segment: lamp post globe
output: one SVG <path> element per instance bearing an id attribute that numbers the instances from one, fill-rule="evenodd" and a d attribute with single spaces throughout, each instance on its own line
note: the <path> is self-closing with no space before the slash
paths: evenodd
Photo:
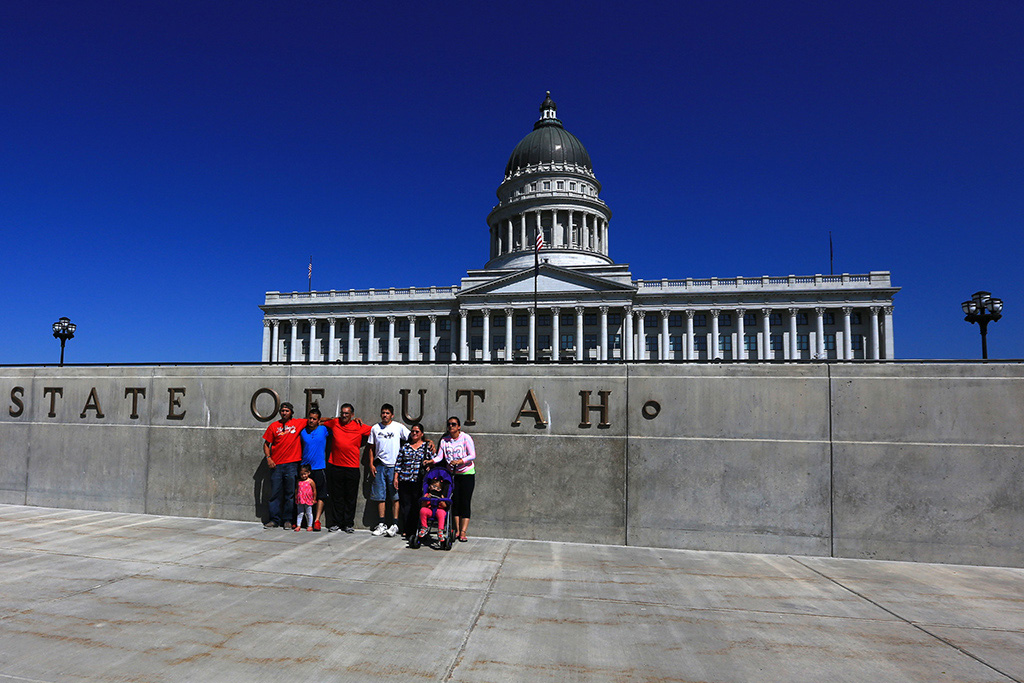
<path id="1" fill-rule="evenodd" d="M 997 321 L 1002 317 L 1003 304 L 1002 300 L 991 296 L 991 292 L 983 291 L 977 291 L 970 300 L 962 302 L 962 309 L 965 314 L 965 321 L 979 324 L 982 342 L 982 358 L 987 360 L 987 328 L 989 323 Z"/>
<path id="2" fill-rule="evenodd" d="M 73 338 L 77 327 L 68 317 L 62 317 L 57 322 L 52 323 L 53 336 L 61 341 L 61 350 L 59 363 L 62 367 L 64 363 L 64 352 L 66 341 Z"/>

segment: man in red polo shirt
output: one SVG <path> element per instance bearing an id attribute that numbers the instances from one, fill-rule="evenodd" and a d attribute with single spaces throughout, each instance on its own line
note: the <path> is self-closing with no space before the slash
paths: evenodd
<path id="1" fill-rule="evenodd" d="M 331 517 L 331 524 L 327 530 L 331 532 L 341 530 L 347 533 L 354 533 L 354 523 L 360 476 L 360 463 L 362 447 L 371 430 L 371 426 L 363 424 L 360 420 L 354 418 L 354 408 L 349 402 L 341 406 L 340 417 L 326 420 L 321 423 L 328 428 L 330 435 L 330 449 L 326 469 Z"/>
<path id="2" fill-rule="evenodd" d="M 293 408 L 291 403 L 283 402 L 280 408 L 280 419 L 268 426 L 263 436 L 263 449 L 267 464 L 271 469 L 271 485 L 268 506 L 269 519 L 264 525 L 265 529 L 278 527 L 293 528 L 292 521 L 295 517 L 294 496 L 295 492 L 298 466 L 302 456 L 300 432 L 306 425 L 306 419 L 293 419 Z"/>

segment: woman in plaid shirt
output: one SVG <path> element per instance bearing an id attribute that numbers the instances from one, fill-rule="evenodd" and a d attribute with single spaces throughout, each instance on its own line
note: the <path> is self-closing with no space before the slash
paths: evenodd
<path id="1" fill-rule="evenodd" d="M 394 480 L 394 485 L 399 494 L 399 509 L 398 522 L 401 534 L 408 540 L 409 536 L 416 533 L 419 524 L 413 512 L 419 506 L 415 505 L 421 495 L 421 470 L 423 462 L 434 458 L 435 451 L 433 442 L 424 439 L 424 430 L 422 424 L 414 423 L 410 428 L 409 440 L 401 446 L 396 460 Z"/>

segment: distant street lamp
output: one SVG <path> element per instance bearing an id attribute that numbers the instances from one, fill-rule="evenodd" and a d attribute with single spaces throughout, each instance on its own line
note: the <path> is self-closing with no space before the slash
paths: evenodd
<path id="1" fill-rule="evenodd" d="M 1004 302 L 1000 299 L 991 297 L 990 292 L 980 291 L 973 294 L 972 299 L 962 303 L 962 308 L 965 314 L 965 321 L 972 323 L 977 323 L 980 328 L 982 343 L 982 358 L 987 360 L 987 327 L 989 322 L 999 321 Z"/>
<path id="2" fill-rule="evenodd" d="M 54 338 L 60 339 L 61 345 L 60 365 L 64 365 L 64 350 L 66 341 L 73 338 L 77 326 L 71 322 L 69 318 L 62 317 L 52 325 L 53 333 Z"/>

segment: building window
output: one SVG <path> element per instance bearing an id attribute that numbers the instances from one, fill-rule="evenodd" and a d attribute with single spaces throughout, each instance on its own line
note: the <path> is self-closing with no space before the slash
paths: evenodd
<path id="1" fill-rule="evenodd" d="M 658 319 L 657 315 L 652 313 L 647 313 L 644 318 L 644 326 L 650 328 L 657 327 L 658 323 Z"/>
<path id="2" fill-rule="evenodd" d="M 744 349 L 747 351 L 757 351 L 757 334 L 748 334 L 744 336 Z"/>
<path id="3" fill-rule="evenodd" d="M 861 316 L 860 312 L 851 312 L 851 324 L 861 324 Z"/>
<path id="4" fill-rule="evenodd" d="M 574 334 L 562 334 L 560 338 L 560 344 L 559 348 L 564 351 L 574 349 Z"/>
<path id="5" fill-rule="evenodd" d="M 557 181 L 556 186 L 557 189 L 562 190 L 564 189 L 564 181 Z"/>
<path id="6" fill-rule="evenodd" d="M 451 331 L 452 326 L 451 324 L 452 320 L 446 317 L 439 320 L 439 329 L 442 331 Z"/>
<path id="7" fill-rule="evenodd" d="M 306 322 L 301 324 L 301 332 L 304 334 L 308 334 L 309 332 L 310 327 L 308 322 Z"/>
<path id="8" fill-rule="evenodd" d="M 516 327 L 524 327 L 528 325 L 528 319 L 527 321 L 528 316 L 524 315 L 515 315 L 514 322 Z"/>
<path id="9" fill-rule="evenodd" d="M 536 182 L 532 182 L 530 185 L 530 190 L 534 192 L 538 191 L 537 190 L 537 184 Z"/>
<path id="10" fill-rule="evenodd" d="M 681 327 L 683 323 L 681 314 L 670 314 L 668 317 L 670 327 Z"/>
<path id="11" fill-rule="evenodd" d="M 745 326 L 750 327 L 754 326 L 756 323 L 756 319 L 755 314 L 750 313 L 746 313 L 743 317 Z"/>
<path id="12" fill-rule="evenodd" d="M 541 314 L 537 316 L 537 324 L 542 327 L 549 327 L 551 324 L 551 316 L 548 314 Z"/>
<path id="13" fill-rule="evenodd" d="M 429 353 L 429 341 L 424 338 L 419 338 L 419 352 L 421 356 Z"/>
<path id="14" fill-rule="evenodd" d="M 781 313 L 771 313 L 769 317 L 769 321 L 770 325 L 782 325 L 781 318 Z"/>
<path id="15" fill-rule="evenodd" d="M 483 341 L 482 336 L 470 336 L 470 346 L 471 350 L 483 350 Z"/>
<path id="16" fill-rule="evenodd" d="M 420 319 L 417 323 L 417 327 L 419 332 L 429 332 L 430 326 L 429 320 L 425 319 Z"/>
<path id="17" fill-rule="evenodd" d="M 506 320 L 505 316 L 498 316 L 493 319 L 492 324 L 493 328 L 504 328 L 506 325 Z"/>
<path id="18" fill-rule="evenodd" d="M 772 334 L 774 335 L 770 335 L 770 346 L 771 350 L 775 351 L 779 351 L 783 350 L 783 335 Z"/>
<path id="19" fill-rule="evenodd" d="M 550 182 L 548 181 L 543 181 L 543 189 L 546 190 L 550 190 Z"/>
<path id="20" fill-rule="evenodd" d="M 851 335 L 851 349 L 856 351 L 863 350 L 864 346 L 863 343 L 864 335 Z"/>
<path id="21" fill-rule="evenodd" d="M 827 350 L 836 350 L 836 334 L 824 334 L 824 348 Z"/>
<path id="22" fill-rule="evenodd" d="M 656 352 L 658 349 L 658 337 L 653 335 L 649 336 L 645 336 L 645 347 L 648 352 Z"/>
<path id="23" fill-rule="evenodd" d="M 441 338 L 438 343 L 438 352 L 441 354 L 451 354 L 451 346 L 450 339 L 446 338 Z"/>
<path id="24" fill-rule="evenodd" d="M 825 312 L 823 318 L 824 324 L 829 325 L 835 325 L 835 319 L 834 312 Z"/>
<path id="25" fill-rule="evenodd" d="M 583 340 L 584 338 L 584 349 L 596 349 L 598 344 L 598 336 L 593 334 L 585 334 Z"/>
<path id="26" fill-rule="evenodd" d="M 492 341 L 493 346 L 493 350 L 501 350 L 505 348 L 505 335 L 496 335 Z"/>
<path id="27" fill-rule="evenodd" d="M 700 335 L 702 336 L 695 336 L 693 340 L 694 342 L 694 351 L 707 351 L 707 340 L 706 336 Z"/>
<path id="28" fill-rule="evenodd" d="M 528 335 L 516 335 L 514 341 L 516 350 L 524 350 L 528 348 Z"/>
<path id="29" fill-rule="evenodd" d="M 572 314 L 562 314 L 560 317 L 560 324 L 563 326 L 571 326 L 575 324 L 575 316 Z"/>
<path id="30" fill-rule="evenodd" d="M 621 343 L 622 337 L 620 334 L 614 334 L 610 335 L 609 348 L 614 349 L 621 349 L 622 347 Z"/>
<path id="31" fill-rule="evenodd" d="M 547 334 L 538 335 L 538 347 L 541 349 L 551 349 L 551 336 Z"/>
<path id="32" fill-rule="evenodd" d="M 398 352 L 401 354 L 408 354 L 408 339 L 399 339 L 398 342 Z"/>
<path id="33" fill-rule="evenodd" d="M 369 325 L 368 321 L 364 320 L 359 320 L 357 328 L 359 332 L 369 332 Z"/>
<path id="34" fill-rule="evenodd" d="M 808 325 L 808 320 L 807 313 L 802 311 L 797 313 L 797 325 Z"/>
<path id="35" fill-rule="evenodd" d="M 695 314 L 693 320 L 694 318 L 694 327 L 706 327 L 706 314 Z"/>
<path id="36" fill-rule="evenodd" d="M 584 324 L 587 326 L 593 326 L 598 324 L 597 315 L 592 313 L 586 313 L 584 316 Z"/>
<path id="37" fill-rule="evenodd" d="M 365 339 L 358 340 L 358 345 L 359 353 L 365 356 L 367 352 L 368 345 Z"/>
<path id="38" fill-rule="evenodd" d="M 608 313 L 608 324 L 613 327 L 617 327 L 621 324 L 622 320 L 622 315 L 618 313 Z"/>
<path id="39" fill-rule="evenodd" d="M 574 182 L 570 182 L 569 185 L 569 189 L 572 191 L 576 191 L 576 183 Z"/>
<path id="40" fill-rule="evenodd" d="M 398 331 L 403 332 L 408 332 L 409 328 L 409 323 L 407 318 L 398 321 Z"/>
<path id="41" fill-rule="evenodd" d="M 471 327 L 476 328 L 483 328 L 483 316 L 471 316 Z"/>
<path id="42" fill-rule="evenodd" d="M 732 351 L 732 339 L 731 335 L 724 335 L 719 337 L 719 351 Z"/>
<path id="43" fill-rule="evenodd" d="M 720 326 L 732 326 L 732 315 L 729 313 L 721 313 L 719 316 L 719 322 Z"/>
<path id="44" fill-rule="evenodd" d="M 674 335 L 669 337 L 669 349 L 672 351 L 682 351 L 682 336 L 678 335 Z"/>
<path id="45" fill-rule="evenodd" d="M 809 334 L 797 334 L 797 351 L 805 351 L 809 350 Z"/>

